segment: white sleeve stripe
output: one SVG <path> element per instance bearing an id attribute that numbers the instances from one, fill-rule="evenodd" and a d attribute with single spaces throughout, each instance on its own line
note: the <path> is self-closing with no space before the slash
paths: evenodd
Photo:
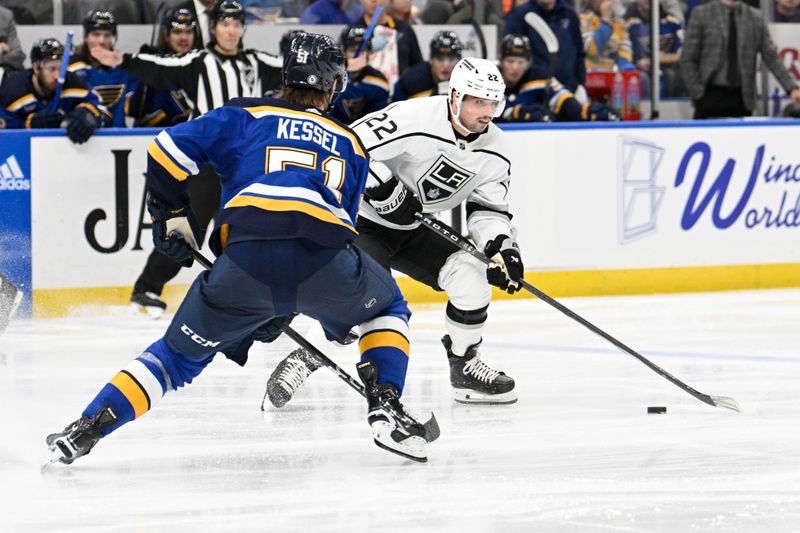
<path id="1" fill-rule="evenodd" d="M 184 153 L 180 150 L 166 131 L 166 129 L 158 134 L 157 139 L 163 148 L 169 155 L 192 175 L 198 174 L 200 170 L 197 164 Z"/>
<path id="2" fill-rule="evenodd" d="M 182 56 L 161 56 L 149 54 L 136 54 L 134 57 L 141 60 L 158 65 L 168 67 L 176 67 L 185 66 L 191 63 L 198 56 L 201 51 L 194 51 Z"/>
<path id="3" fill-rule="evenodd" d="M 270 54 L 264 52 L 256 51 L 255 54 L 256 58 L 261 62 L 269 66 L 277 68 L 282 68 L 283 64 L 283 61 L 281 57 Z"/>

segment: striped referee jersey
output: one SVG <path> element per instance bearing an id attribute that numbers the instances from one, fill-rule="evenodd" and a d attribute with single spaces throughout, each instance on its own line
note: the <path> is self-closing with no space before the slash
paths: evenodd
<path id="1" fill-rule="evenodd" d="M 213 44 L 202 50 L 195 50 L 181 56 L 163 56 L 147 54 L 124 54 L 121 68 L 139 78 L 141 82 L 163 90 L 183 89 L 189 98 L 192 109 L 191 118 L 195 118 L 213 109 L 223 106 L 228 100 L 238 97 L 259 97 L 269 90 L 276 89 L 281 82 L 282 59 L 278 56 L 251 49 L 241 50 L 237 56 L 227 56 L 219 53 L 213 49 Z"/>

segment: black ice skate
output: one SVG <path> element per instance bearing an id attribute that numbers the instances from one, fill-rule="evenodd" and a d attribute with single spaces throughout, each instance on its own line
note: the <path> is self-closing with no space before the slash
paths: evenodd
<path id="1" fill-rule="evenodd" d="M 280 408 L 289 402 L 305 381 L 308 376 L 322 366 L 309 352 L 302 348 L 298 348 L 292 352 L 277 365 L 268 379 L 267 383 L 266 394 L 274 407 Z"/>
<path id="2" fill-rule="evenodd" d="M 450 336 L 446 335 L 441 339 L 446 349 L 451 371 L 450 376 L 454 399 L 461 403 L 508 404 L 516 402 L 517 398 L 514 380 L 503 372 L 494 370 L 480 360 L 480 354 L 478 350 L 480 342 L 468 348 L 464 356 L 456 356 L 451 352 L 452 344 Z"/>
<path id="3" fill-rule="evenodd" d="M 374 441 L 377 446 L 406 458 L 419 462 L 427 462 L 426 447 L 427 441 L 425 437 L 426 431 L 425 427 L 408 414 L 399 400 L 397 390 L 393 384 L 376 384 L 377 368 L 372 362 L 367 361 L 356 364 L 359 376 L 365 385 L 365 391 L 368 402 L 368 422 L 372 428 Z"/>
<path id="4" fill-rule="evenodd" d="M 117 417 L 110 407 L 105 407 L 92 418 L 84 416 L 67 426 L 62 432 L 50 434 L 46 438 L 46 443 L 51 453 L 50 459 L 44 466 L 57 462 L 70 464 L 78 458 L 89 453 L 94 446 L 102 437 L 101 430 L 112 425 L 117 421 Z"/>
<path id="5" fill-rule="evenodd" d="M 161 317 L 167 306 L 165 302 L 160 299 L 159 295 L 153 292 L 134 292 L 131 296 L 131 304 L 138 309 L 147 313 L 149 317 L 156 319 Z"/>

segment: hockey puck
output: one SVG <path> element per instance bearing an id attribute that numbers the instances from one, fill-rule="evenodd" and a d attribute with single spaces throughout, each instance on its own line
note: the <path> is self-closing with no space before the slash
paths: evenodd
<path id="1" fill-rule="evenodd" d="M 647 409 L 647 413 L 650 414 L 664 414 L 667 412 L 667 408 L 664 406 L 649 406 Z"/>

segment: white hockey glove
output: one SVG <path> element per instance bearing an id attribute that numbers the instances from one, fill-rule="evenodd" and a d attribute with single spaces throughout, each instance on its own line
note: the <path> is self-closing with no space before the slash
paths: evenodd
<path id="1" fill-rule="evenodd" d="M 416 222 L 415 214 L 422 211 L 422 205 L 416 195 L 406 189 L 396 177 L 392 177 L 390 180 L 376 187 L 366 188 L 365 197 L 367 201 L 375 210 L 379 216 L 396 225 L 408 226 Z"/>
<path id="2" fill-rule="evenodd" d="M 506 235 L 502 234 L 487 243 L 484 253 L 492 261 L 487 267 L 487 279 L 490 284 L 499 287 L 512 295 L 521 288 L 520 282 L 523 278 L 524 268 L 517 243 Z"/>

